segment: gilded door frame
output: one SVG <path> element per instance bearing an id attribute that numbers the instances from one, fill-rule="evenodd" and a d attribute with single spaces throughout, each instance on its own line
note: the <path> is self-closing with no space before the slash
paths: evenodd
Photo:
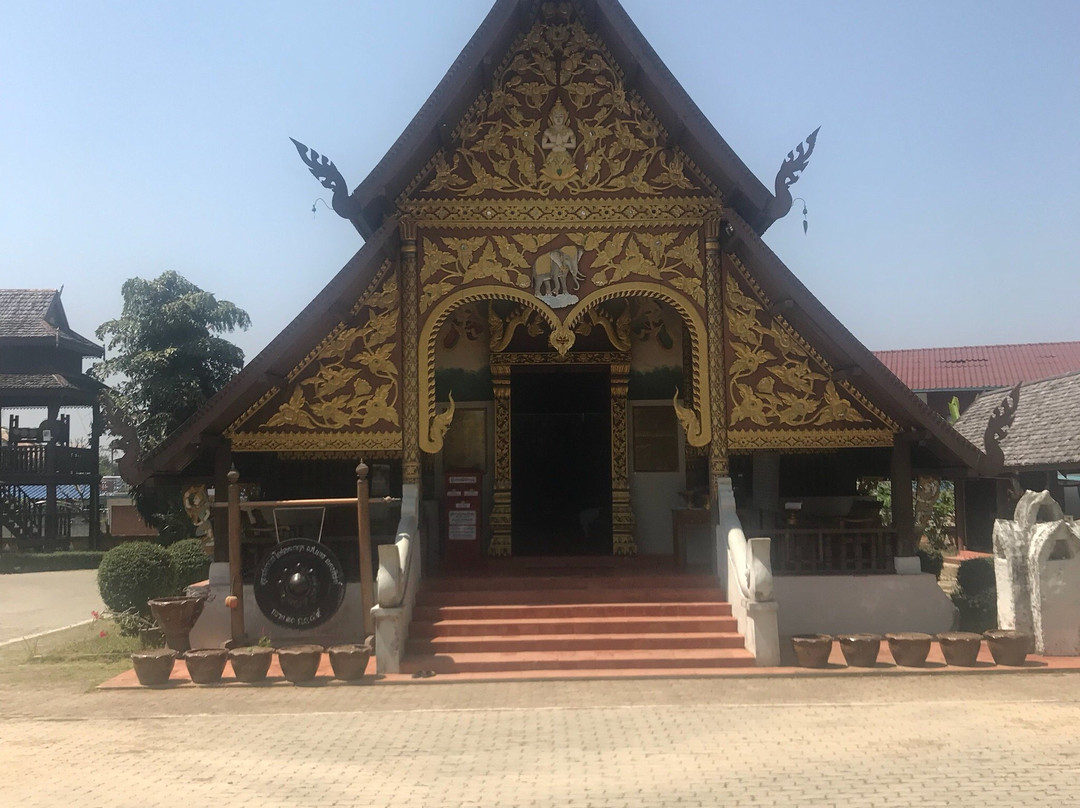
<path id="1" fill-rule="evenodd" d="M 510 393 L 511 372 L 514 367 L 523 365 L 576 366 L 589 365 L 607 368 L 610 388 L 612 519 L 612 554 L 617 555 L 636 555 L 633 518 L 629 492 L 627 422 L 627 394 L 630 365 L 630 352 L 569 351 L 564 356 L 556 352 L 492 353 L 490 363 L 495 399 L 495 480 L 494 505 L 491 520 L 493 536 L 488 552 L 491 556 L 508 556 L 512 555 L 511 484 L 511 418 Z"/>

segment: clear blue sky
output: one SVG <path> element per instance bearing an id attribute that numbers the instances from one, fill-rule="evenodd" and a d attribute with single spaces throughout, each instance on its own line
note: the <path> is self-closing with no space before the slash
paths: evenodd
<path id="1" fill-rule="evenodd" d="M 235 338 L 251 359 L 317 292 L 363 243 L 349 224 L 312 201 L 329 197 L 297 158 L 290 135 L 331 156 L 354 188 L 400 134 L 487 13 L 488 0 L 322 3 L 6 2 L 0 27 L 0 287 L 65 287 L 64 304 L 74 328 L 89 337 L 102 321 L 120 314 L 122 281 L 171 269 L 250 312 L 254 327 Z M 803 235 L 799 208 L 771 228 L 765 239 L 809 289 L 870 349 L 1080 339 L 1077 301 L 1080 242 L 1080 2 L 713 2 L 624 0 L 626 10 L 720 133 L 768 188 L 784 154 L 820 124 L 817 152 L 795 191 L 809 202 L 809 235 Z"/>

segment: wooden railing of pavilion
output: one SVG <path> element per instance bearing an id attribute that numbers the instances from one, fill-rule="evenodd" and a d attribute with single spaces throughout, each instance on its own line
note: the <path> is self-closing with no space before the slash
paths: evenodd
<path id="1" fill-rule="evenodd" d="M 12 474 L 37 474 L 60 473 L 93 474 L 97 468 L 97 459 L 92 449 L 46 444 L 25 445 L 0 448 L 0 472 Z"/>
<path id="2" fill-rule="evenodd" d="M 772 572 L 777 575 L 867 574 L 888 574 L 894 572 L 894 560 L 898 546 L 896 530 L 888 528 L 788 528 L 751 531 L 755 536 L 769 536 L 772 540 Z"/>

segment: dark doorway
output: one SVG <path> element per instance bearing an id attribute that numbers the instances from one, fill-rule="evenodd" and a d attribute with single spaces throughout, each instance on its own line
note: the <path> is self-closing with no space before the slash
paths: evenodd
<path id="1" fill-rule="evenodd" d="M 608 372 L 590 369 L 514 367 L 511 374 L 511 469 L 512 551 L 514 555 L 563 555 L 608 554 L 612 552 L 611 507 L 610 386 Z"/>

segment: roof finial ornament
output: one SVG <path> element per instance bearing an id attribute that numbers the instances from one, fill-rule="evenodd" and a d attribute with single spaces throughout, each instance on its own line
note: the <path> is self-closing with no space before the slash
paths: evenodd
<path id="1" fill-rule="evenodd" d="M 767 204 L 766 212 L 774 221 L 783 217 L 791 210 L 793 199 L 790 190 L 790 186 L 797 182 L 802 172 L 807 166 L 815 147 L 817 135 L 820 130 L 820 125 L 804 141 L 799 143 L 795 150 L 788 153 L 775 178 L 775 197 Z"/>
<path id="2" fill-rule="evenodd" d="M 301 158 L 308 167 L 312 175 L 319 180 L 323 187 L 332 190 L 332 208 L 340 216 L 347 219 L 352 219 L 360 212 L 351 199 L 346 181 L 335 165 L 327 156 L 323 155 L 290 137 Z"/>

